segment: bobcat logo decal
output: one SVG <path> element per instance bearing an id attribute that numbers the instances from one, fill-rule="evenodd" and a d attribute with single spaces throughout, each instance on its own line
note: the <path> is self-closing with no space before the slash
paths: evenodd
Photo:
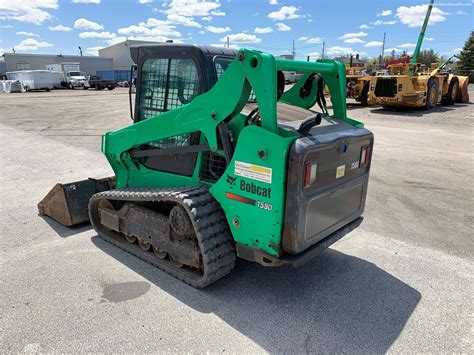
<path id="1" fill-rule="evenodd" d="M 227 175 L 226 181 L 231 187 L 235 186 L 237 178 L 238 177 L 233 177 L 228 174 Z"/>

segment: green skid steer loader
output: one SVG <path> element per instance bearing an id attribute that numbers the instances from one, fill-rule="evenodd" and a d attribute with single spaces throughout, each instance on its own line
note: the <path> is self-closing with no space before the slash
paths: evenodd
<path id="1" fill-rule="evenodd" d="M 131 55 L 138 69 L 134 104 L 132 125 L 103 135 L 102 150 L 115 173 L 115 179 L 90 180 L 57 186 L 39 203 L 40 214 L 46 214 L 67 226 L 89 220 L 99 236 L 109 242 L 197 288 L 202 288 L 223 277 L 233 269 L 236 256 L 268 266 L 287 264 L 299 266 L 318 255 L 333 243 L 360 225 L 365 204 L 374 136 L 362 124 L 346 116 L 345 73 L 343 64 L 329 60 L 310 62 L 279 59 L 260 51 L 223 49 L 181 44 L 160 44 L 131 47 Z M 283 71 L 304 73 L 297 83 L 286 90 Z M 329 115 L 323 92 L 324 84 L 330 89 L 333 113 Z M 310 109 L 317 104 L 320 112 Z"/>

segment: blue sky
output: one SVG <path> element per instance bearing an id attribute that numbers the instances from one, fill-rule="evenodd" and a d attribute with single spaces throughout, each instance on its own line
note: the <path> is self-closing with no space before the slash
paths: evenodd
<path id="1" fill-rule="evenodd" d="M 33 53 L 78 54 L 80 45 L 85 54 L 96 55 L 99 48 L 122 41 L 126 38 L 162 41 L 168 39 L 183 42 L 223 46 L 228 36 L 232 47 L 255 48 L 275 54 L 290 53 L 294 39 L 297 57 L 304 60 L 308 54 L 316 59 L 321 53 L 323 40 L 329 57 L 359 52 L 362 56 L 376 56 L 380 53 L 383 33 L 387 32 L 386 43 L 387 53 L 393 49 L 397 52 L 413 50 L 426 9 L 427 0 L 360 0 L 356 1 L 282 0 L 0 0 L 0 52 L 11 52 L 11 46 L 19 53 Z M 450 55 L 460 50 L 473 27 L 472 0 L 442 0 L 435 3 L 424 44 L 424 49 L 431 48 L 444 55 Z"/>

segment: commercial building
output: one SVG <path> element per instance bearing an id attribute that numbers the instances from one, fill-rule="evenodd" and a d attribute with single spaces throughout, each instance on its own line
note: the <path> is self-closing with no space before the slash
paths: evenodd
<path id="1" fill-rule="evenodd" d="M 8 53 L 4 53 L 0 58 L 0 76 L 6 72 L 24 70 L 45 70 L 47 64 L 58 64 L 64 62 L 78 62 L 82 71 L 86 73 L 86 75 L 97 75 L 98 72 L 105 71 L 109 71 L 113 70 L 113 58 L 109 57 L 85 56 L 70 55 L 40 54 Z"/>
<path id="2" fill-rule="evenodd" d="M 108 57 L 113 58 L 113 70 L 106 72 L 101 72 L 97 74 L 104 79 L 122 81 L 129 80 L 130 76 L 130 67 L 134 64 L 132 59 L 130 55 L 130 47 L 135 45 L 148 44 L 153 44 L 158 42 L 149 41 L 128 40 L 121 42 L 99 50 L 99 57 Z"/>
<path id="3" fill-rule="evenodd" d="M 130 47 L 134 45 L 153 44 L 158 42 L 149 41 L 127 40 L 99 50 L 99 56 L 85 56 L 54 54 L 35 54 L 13 53 L 6 53 L 0 56 L 0 76 L 10 71 L 31 70 L 42 70 L 46 69 L 46 65 L 67 62 L 78 62 L 82 71 L 89 75 L 97 75 L 104 79 L 123 81 L 130 79 L 130 69 L 133 63 L 130 54 Z"/>

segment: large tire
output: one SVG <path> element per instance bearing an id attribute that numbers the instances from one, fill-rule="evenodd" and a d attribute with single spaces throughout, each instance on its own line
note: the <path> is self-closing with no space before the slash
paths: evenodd
<path id="1" fill-rule="evenodd" d="M 439 85 L 436 79 L 432 78 L 430 78 L 428 82 L 428 87 L 427 91 L 426 102 L 424 107 L 426 110 L 430 110 L 435 107 L 436 107 L 438 101 L 439 89 Z"/>
<path id="2" fill-rule="evenodd" d="M 453 77 L 450 82 L 447 94 L 442 98 L 442 104 L 447 105 L 454 105 L 456 101 L 457 95 L 458 97 L 459 87 L 459 80 L 457 77 Z"/>
<path id="3" fill-rule="evenodd" d="M 68 87 L 69 89 L 74 90 L 74 87 L 71 82 L 70 84 L 69 82 Z"/>
<path id="4" fill-rule="evenodd" d="M 366 83 L 364 86 L 360 96 L 359 99 L 362 106 L 368 106 L 368 99 L 369 83 Z"/>

